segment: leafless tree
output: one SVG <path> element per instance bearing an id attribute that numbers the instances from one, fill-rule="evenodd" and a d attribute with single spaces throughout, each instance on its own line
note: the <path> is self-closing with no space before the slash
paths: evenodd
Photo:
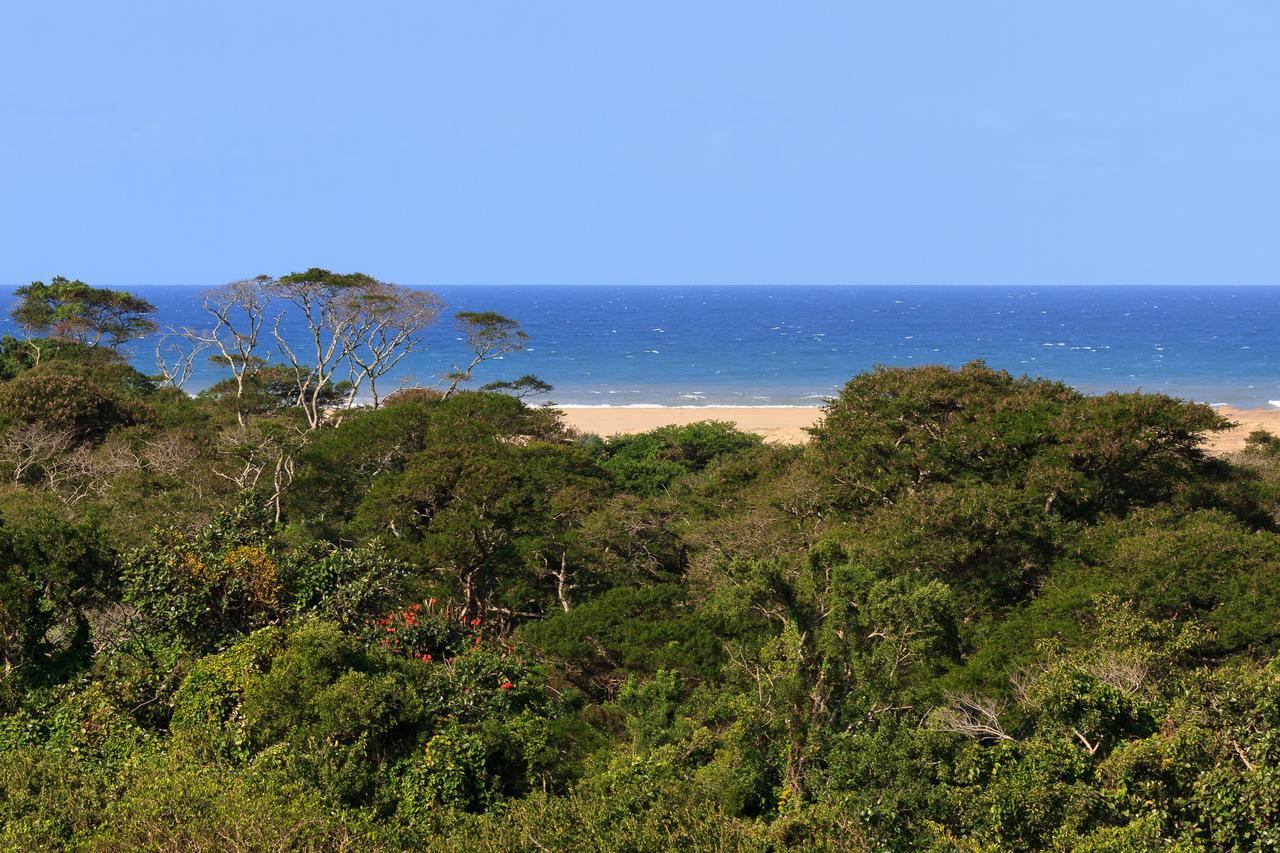
<path id="1" fill-rule="evenodd" d="M 934 710 L 930 717 L 931 722 L 935 728 L 964 735 L 982 741 L 1013 740 L 1000 723 L 1000 716 L 1004 709 L 1004 705 L 997 700 L 972 694 L 948 694 L 948 705 Z"/>
<path id="2" fill-rule="evenodd" d="M 92 452 L 87 445 L 82 444 L 74 447 L 67 453 L 45 463 L 42 467 L 46 483 L 50 490 L 67 506 L 72 506 L 91 494 L 95 486 L 94 467 Z"/>
<path id="3" fill-rule="evenodd" d="M 291 424 L 258 420 L 250 422 L 246 427 L 225 430 L 220 434 L 217 444 L 217 452 L 228 464 L 225 470 L 213 469 L 216 475 L 233 484 L 238 491 L 248 493 L 256 492 L 269 493 L 266 504 L 273 511 L 275 520 L 279 521 L 282 515 L 282 496 L 294 478 L 297 454 L 306 444 L 307 436 Z"/>
<path id="4" fill-rule="evenodd" d="M 32 469 L 41 469 L 70 452 L 75 445 L 74 435 L 69 430 L 53 428 L 41 422 L 30 422 L 12 426 L 0 436 L 0 454 L 12 466 L 14 482 L 21 482 Z"/>
<path id="5" fill-rule="evenodd" d="M 154 355 L 159 377 L 162 383 L 179 390 L 189 381 L 194 371 L 195 362 L 199 355 L 209 347 L 209 342 L 196 339 L 188 332 L 170 328 L 166 333 L 158 338 L 154 350 Z"/>
<path id="6" fill-rule="evenodd" d="M 294 372 L 298 393 L 297 400 L 312 430 L 326 421 L 325 402 L 336 380 L 344 374 L 350 384 L 346 391 L 345 408 L 354 404 L 366 380 L 370 383 L 377 404 L 376 383 L 406 355 L 422 347 L 421 332 L 437 320 L 443 303 L 432 294 L 382 282 L 361 273 L 339 274 L 317 269 L 281 277 L 270 283 L 270 292 L 288 307 L 276 314 L 273 331 L 277 349 Z M 305 344 L 292 344 L 283 329 L 290 310 L 305 326 Z M 340 414 L 332 422 L 341 422 Z"/>
<path id="7" fill-rule="evenodd" d="M 117 477 L 126 473 L 140 471 L 145 468 L 145 460 L 129 440 L 111 438 L 89 455 L 85 472 L 88 479 L 88 489 L 98 496 L 104 495 Z"/>
<path id="8" fill-rule="evenodd" d="M 164 378 L 176 385 L 178 378 L 189 377 L 194 348 L 214 349 L 217 360 L 231 370 L 237 402 L 237 422 L 243 429 L 248 421 L 242 404 L 250 378 L 267 363 L 260 348 L 267 329 L 296 386 L 295 404 L 303 410 L 309 431 L 328 421 L 340 423 L 341 415 L 330 419 L 327 411 L 339 380 L 347 380 L 343 409 L 354 405 L 367 381 L 375 408 L 379 403 L 378 383 L 408 355 L 424 347 L 422 333 L 438 319 L 443 304 L 435 294 L 383 282 L 361 273 L 337 274 L 319 268 L 276 278 L 264 276 L 231 283 L 205 294 L 203 305 L 216 321 L 210 330 L 181 329 L 190 346 L 175 351 L 156 349 Z"/>
<path id="9" fill-rule="evenodd" d="M 292 369 L 297 385 L 297 405 L 303 409 L 309 428 L 313 430 L 319 427 L 325 420 L 324 396 L 340 372 L 348 352 L 346 341 L 352 331 L 349 327 L 358 322 L 358 315 L 349 309 L 345 291 L 362 285 L 369 277 L 358 274 L 339 275 L 323 270 L 313 269 L 306 272 L 284 276 L 271 282 L 271 293 L 293 308 L 306 326 L 306 344 L 295 348 L 284 333 L 282 325 L 287 315 L 283 309 L 275 315 L 272 332 L 278 350 Z"/>
<path id="10" fill-rule="evenodd" d="M 272 278 L 265 276 L 233 282 L 208 292 L 203 296 L 203 307 L 214 317 L 215 323 L 211 329 L 205 331 L 186 329 L 181 333 L 194 345 L 202 349 L 211 348 L 218 352 L 217 360 L 231 370 L 236 388 L 236 411 L 238 424 L 243 427 L 246 422 L 242 404 L 247 378 L 260 367 L 264 360 L 258 355 L 260 339 L 269 312 Z"/>
<path id="11" fill-rule="evenodd" d="M 157 474 L 168 476 L 175 474 L 199 457 L 199 451 L 191 441 L 179 435 L 166 432 L 153 441 L 147 441 L 142 451 L 142 456 L 147 468 Z"/>
<path id="12" fill-rule="evenodd" d="M 1149 675 L 1149 667 L 1142 661 L 1132 656 L 1124 656 L 1116 654 L 1105 654 L 1087 664 L 1086 670 L 1101 682 L 1128 695 L 1135 695 L 1146 682 Z"/>
<path id="13" fill-rule="evenodd" d="M 443 307 L 442 301 L 435 294 L 371 280 L 341 294 L 341 310 L 350 321 L 341 325 L 351 384 L 347 400 L 348 407 L 353 404 L 364 381 L 368 381 L 374 409 L 379 405 L 377 382 L 394 368 L 407 355 L 423 348 L 421 333 L 436 322 Z"/>

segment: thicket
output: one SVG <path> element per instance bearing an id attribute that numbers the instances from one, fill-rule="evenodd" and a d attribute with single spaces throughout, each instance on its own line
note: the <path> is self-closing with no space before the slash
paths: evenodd
<path id="1" fill-rule="evenodd" d="M 287 370 L 242 359 L 243 376 L 193 398 L 140 373 L 76 322 L 72 336 L 5 341 L 0 357 L 0 845 L 8 849 L 856 849 L 1270 850 L 1280 845 L 1280 440 L 1259 433 L 1231 460 L 1205 455 L 1202 437 L 1227 425 L 1212 409 L 1146 393 L 1085 397 L 1058 383 L 1013 376 L 982 366 L 879 369 L 854 377 L 831 403 L 807 447 L 777 447 L 716 422 L 610 439 L 573 434 L 551 408 L 528 406 L 513 394 L 460 389 L 480 361 L 451 373 L 447 391 L 409 391 L 317 421 Z M 328 379 L 310 400 L 347 400 Z"/>

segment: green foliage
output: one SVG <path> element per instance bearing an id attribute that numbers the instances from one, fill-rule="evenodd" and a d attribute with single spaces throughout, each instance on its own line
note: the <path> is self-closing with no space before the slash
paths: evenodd
<path id="1" fill-rule="evenodd" d="M 342 550 L 320 544 L 286 553 L 275 541 L 264 513 L 248 503 L 222 514 L 192 537 L 175 528 L 158 530 L 150 543 L 121 557 L 122 598 L 154 634 L 180 640 L 195 649 L 211 649 L 228 640 L 289 616 L 321 616 L 351 628 L 361 623 L 392 598 L 406 574 L 406 567 L 376 544 Z"/>
<path id="2" fill-rule="evenodd" d="M 74 440 L 98 441 L 111 431 L 140 421 L 147 415 L 142 401 L 131 393 L 131 376 L 115 364 L 95 365 L 63 360 L 54 360 L 25 371 L 0 386 L 0 425 L 38 424 L 50 430 L 68 432 Z"/>
<path id="3" fill-rule="evenodd" d="M 217 404 L 230 412 L 238 410 L 245 415 L 265 415 L 287 411 L 296 405 L 299 393 L 295 371 L 289 366 L 263 363 L 245 372 L 242 388 L 232 379 L 224 379 L 201 391 L 200 396 Z M 315 398 L 319 406 L 332 406 L 340 402 L 350 387 L 346 382 L 324 384 Z M 225 363 L 225 359 L 219 356 L 210 359 L 218 363 Z"/>
<path id="4" fill-rule="evenodd" d="M 1124 394 L 1084 397 L 1056 382 L 1015 378 L 974 361 L 957 372 L 942 367 L 882 368 L 852 379 L 828 406 L 823 423 L 814 430 L 815 475 L 827 480 L 834 500 L 851 509 L 867 509 L 936 483 L 979 479 L 989 484 L 1019 483 L 1066 518 L 1090 518 L 1168 499 L 1179 485 L 1207 473 L 1199 444 L 1204 433 L 1225 428 L 1227 422 L 1207 406 L 1184 403 L 1158 395 Z"/>
<path id="5" fill-rule="evenodd" d="M 250 733 L 242 708 L 246 692 L 269 667 L 286 642 L 285 634 L 279 628 L 263 628 L 221 654 L 207 656 L 197 661 L 174 695 L 172 716 L 169 726 L 175 746 L 201 761 L 222 760 L 243 762 L 251 756 Z"/>
<path id="6" fill-rule="evenodd" d="M 600 473 L 584 449 L 534 440 L 520 444 L 493 441 L 475 444 L 435 444 L 408 459 L 403 471 L 377 479 L 357 513 L 357 523 L 368 533 L 380 533 L 411 561 L 440 568 L 458 586 L 468 614 L 486 613 L 495 606 L 515 613 L 544 608 L 552 601 L 567 602 L 579 580 L 587 545 L 578 534 L 581 519 L 595 507 L 604 484 Z"/>
<path id="7" fill-rule="evenodd" d="M 162 756 L 136 769 L 103 811 L 100 823 L 75 838 L 78 845 L 105 850 L 157 849 L 211 851 L 228 849 L 326 851 L 376 846 L 379 831 L 372 815 L 337 811 L 312 787 L 274 771 L 193 764 L 186 757 Z"/>
<path id="8" fill-rule="evenodd" d="M 325 538 L 338 538 L 353 518 L 361 500 L 375 478 L 401 470 L 409 456 L 424 449 L 434 414 L 464 404 L 468 395 L 460 395 L 442 407 L 434 405 L 437 401 L 423 403 L 388 400 L 388 404 L 378 409 L 353 413 L 338 426 L 315 435 L 298 456 L 298 470 L 285 501 L 286 516 L 292 521 Z"/>
<path id="9" fill-rule="evenodd" d="M 709 678 L 717 674 L 724 656 L 708 618 L 690 604 L 686 590 L 675 583 L 637 588 L 616 587 L 570 610 L 523 626 L 519 635 L 559 662 L 570 678 L 585 686 L 603 690 L 624 673 L 640 675 L 656 673 L 660 668 L 680 672 L 689 678 Z"/>
<path id="10" fill-rule="evenodd" d="M 197 398 L 157 389 L 107 350 L 68 339 L 0 342 L 3 473 L 15 481 L 0 490 L 0 847 L 7 849 L 937 849 L 1274 849 L 1280 808 L 1280 580 L 1280 467 L 1273 438 L 1257 434 L 1230 461 L 1205 456 L 1199 436 L 1224 424 L 1211 410 L 1156 395 L 1083 396 L 1057 383 L 1013 377 L 984 367 L 883 369 L 851 379 L 806 448 L 778 448 L 714 421 L 607 440 L 575 440 L 552 408 L 526 406 L 511 393 L 413 392 L 315 424 L 264 366 L 242 399 L 228 385 Z M 367 292 L 366 280 L 316 270 L 262 283 L 292 300 Z M 477 363 L 524 340 L 506 317 L 470 316 Z"/>
<path id="11" fill-rule="evenodd" d="M 420 754 L 405 764 L 401 771 L 398 807 L 400 816 L 410 824 L 421 821 L 424 813 L 443 808 L 454 808 L 469 811 L 482 811 L 495 801 L 497 794 L 495 780 L 486 772 L 486 749 L 480 737 L 457 726 L 450 726 L 434 734 L 423 747 Z"/>
<path id="12" fill-rule="evenodd" d="M 100 541 L 86 525 L 69 522 L 47 502 L 18 491 L 0 492 L 0 651 L 3 655 L 4 680 L 0 684 L 0 707 L 11 707 L 21 698 L 23 690 L 41 682 L 62 667 L 73 665 L 88 649 L 87 609 L 102 593 L 109 562 Z"/>
<path id="13" fill-rule="evenodd" d="M 683 426 L 670 426 L 634 435 L 615 436 L 597 449 L 604 467 L 613 477 L 621 489 L 635 494 L 650 495 L 659 492 L 681 476 L 700 471 L 716 459 L 744 452 L 762 444 L 759 436 L 739 431 L 729 422 L 706 421 Z"/>
<path id="14" fill-rule="evenodd" d="M 444 396 L 452 396 L 460 384 L 471 380 L 474 370 L 484 362 L 501 357 L 505 354 L 522 350 L 529 337 L 521 328 L 517 321 L 492 311 L 462 311 L 455 314 L 456 327 L 465 337 L 468 347 L 472 353 L 471 361 L 465 366 L 456 366 L 443 377 L 449 384 Z"/>
<path id="15" fill-rule="evenodd" d="M 94 346 L 104 342 L 112 347 L 156 331 L 157 325 L 145 316 L 155 311 L 155 306 L 148 301 L 124 291 L 92 287 L 80 281 L 57 276 L 47 284 L 37 281 L 17 289 L 16 294 L 20 300 L 11 311 L 11 317 L 32 335 L 53 337 Z"/>
<path id="16" fill-rule="evenodd" d="M 291 555 L 288 561 L 287 588 L 286 593 L 292 613 L 314 615 L 335 621 L 350 628 L 386 605 L 396 594 L 408 572 L 406 566 L 388 555 L 383 547 L 374 543 L 366 546 L 345 549 L 318 546 L 304 553 Z"/>
<path id="17" fill-rule="evenodd" d="M 339 800 L 354 802 L 369 798 L 377 783 L 377 770 L 384 762 L 411 743 L 420 718 L 427 707 L 413 686 L 414 674 L 380 655 L 368 653 L 360 642 L 321 622 L 292 633 L 283 649 L 272 658 L 269 669 L 245 687 L 238 713 L 243 714 L 248 744 L 256 752 L 272 750 L 273 760 L 291 775 L 312 782 Z"/>
<path id="18" fill-rule="evenodd" d="M 490 391 L 508 393 L 520 399 L 531 396 L 537 396 L 548 393 L 553 390 L 554 387 L 531 374 L 526 374 L 514 380 L 501 380 L 488 383 L 481 388 L 482 391 Z"/>
<path id="19" fill-rule="evenodd" d="M 272 546 L 264 519 L 246 504 L 223 515 L 193 537 L 174 529 L 157 531 L 152 543 L 123 556 L 121 566 L 122 600 L 135 609 L 150 631 L 182 640 L 198 649 L 211 649 L 230 636 L 260 627 L 274 619 L 285 604 L 281 563 Z"/>

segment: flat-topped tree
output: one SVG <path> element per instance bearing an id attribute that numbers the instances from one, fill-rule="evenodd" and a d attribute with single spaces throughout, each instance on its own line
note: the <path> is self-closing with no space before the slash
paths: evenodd
<path id="1" fill-rule="evenodd" d="M 548 393 L 553 390 L 553 386 L 530 373 L 513 380 L 503 380 L 486 383 L 480 390 L 507 393 L 520 399 L 531 396 L 536 396 Z"/>
<path id="2" fill-rule="evenodd" d="M 443 303 L 434 294 L 384 282 L 362 273 L 341 274 L 317 268 L 267 281 L 265 286 L 270 296 L 291 305 L 306 325 L 305 344 L 292 344 L 282 330 L 285 311 L 277 313 L 272 331 L 278 350 L 295 374 L 299 404 L 313 430 L 324 420 L 324 395 L 344 377 L 348 381 L 346 407 L 352 405 L 367 380 L 377 405 L 376 383 L 404 357 L 422 346 L 421 332 L 436 321 Z"/>
<path id="3" fill-rule="evenodd" d="M 156 331 L 157 325 L 146 316 L 157 310 L 151 302 L 126 291 L 92 287 L 82 281 L 56 276 L 47 284 L 38 280 L 16 290 L 20 301 L 11 311 L 11 316 L 29 335 L 76 342 L 91 347 L 103 344 L 113 348 Z"/>
<path id="4" fill-rule="evenodd" d="M 468 346 L 472 352 L 472 359 L 465 368 L 456 366 L 443 377 L 449 384 L 444 397 L 450 397 L 462 382 L 469 381 L 475 368 L 484 362 L 508 353 L 522 350 L 529 337 L 520 327 L 518 321 L 492 311 L 478 312 L 463 311 L 455 315 L 459 329 L 464 333 Z"/>
<path id="5" fill-rule="evenodd" d="M 380 400 L 377 388 L 377 381 L 389 372 L 407 355 L 422 348 L 421 331 L 436 322 L 443 307 L 442 299 L 432 293 L 370 279 L 358 286 L 343 292 L 339 307 L 345 321 L 340 331 L 346 351 L 348 374 L 351 390 L 348 402 L 354 402 L 356 392 L 367 379 L 374 409 L 378 407 Z"/>

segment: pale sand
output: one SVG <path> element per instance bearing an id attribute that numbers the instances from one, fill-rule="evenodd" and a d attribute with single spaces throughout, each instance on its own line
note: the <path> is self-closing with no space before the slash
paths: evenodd
<path id="1" fill-rule="evenodd" d="M 1229 419 L 1240 424 L 1236 428 L 1216 434 L 1209 439 L 1207 445 L 1212 452 L 1224 454 L 1241 450 L 1249 433 L 1260 429 L 1280 436 L 1280 408 L 1266 409 L 1239 409 L 1227 406 L 1220 406 L 1215 409 Z"/>
<path id="2" fill-rule="evenodd" d="M 821 408 L 721 407 L 659 408 L 601 407 L 576 408 L 563 408 L 565 423 L 581 431 L 606 436 L 642 432 L 668 425 L 681 425 L 708 420 L 731 421 L 740 429 L 762 435 L 767 443 L 801 444 L 809 438 L 806 429 L 820 421 Z M 1261 428 L 1280 436 L 1280 409 L 1240 409 L 1224 406 L 1217 408 L 1223 415 L 1240 424 L 1237 428 L 1212 436 L 1206 444 L 1212 452 L 1225 454 L 1241 449 L 1248 433 Z"/>
<path id="3" fill-rule="evenodd" d="M 798 444 L 809 439 L 804 429 L 818 423 L 822 410 L 816 407 L 780 408 L 758 407 L 699 407 L 677 408 L 656 407 L 650 408 L 608 407 L 564 408 L 564 422 L 585 433 L 594 433 L 603 437 L 642 432 L 669 425 L 684 425 L 705 420 L 728 421 L 735 423 L 739 429 L 760 434 L 769 443 Z"/>

